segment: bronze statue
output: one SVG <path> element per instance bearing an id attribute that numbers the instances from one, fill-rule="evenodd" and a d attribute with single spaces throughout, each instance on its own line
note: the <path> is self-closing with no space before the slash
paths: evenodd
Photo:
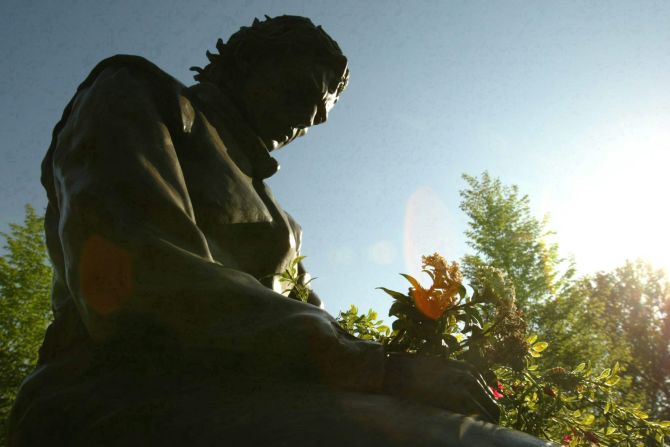
<path id="1" fill-rule="evenodd" d="M 42 181 L 49 198 L 45 228 L 49 253 L 55 268 L 52 298 L 55 320 L 47 332 L 36 371 L 24 382 L 11 417 L 11 446 L 56 445 L 80 446 L 341 445 L 537 446 L 546 444 L 526 435 L 497 427 L 498 409 L 481 377 L 463 364 L 409 356 L 388 356 L 379 344 L 358 340 L 344 332 L 320 306 L 320 300 L 313 292 L 306 303 L 283 296 L 273 274 L 283 271 L 300 252 L 301 228 L 277 203 L 263 181 L 279 169 L 270 152 L 305 134 L 309 127 L 323 123 L 348 82 L 347 60 L 334 40 L 304 17 L 282 16 L 245 26 L 225 43 L 217 42 L 218 54 L 207 54 L 211 63 L 196 72 L 196 84 L 187 88 L 142 57 L 119 55 L 100 62 L 80 86 L 53 132 L 53 139 L 42 166 Z"/>

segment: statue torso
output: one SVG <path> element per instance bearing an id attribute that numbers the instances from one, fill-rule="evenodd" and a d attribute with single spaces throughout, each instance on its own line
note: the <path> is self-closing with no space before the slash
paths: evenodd
<path id="1" fill-rule="evenodd" d="M 178 150 L 181 165 L 192 202 L 197 224 L 206 236 L 213 258 L 225 266 L 250 273 L 264 284 L 278 292 L 283 291 L 271 275 L 283 271 L 297 255 L 300 229 L 277 203 L 263 179 L 254 176 L 254 163 L 246 155 L 249 148 L 244 146 L 245 142 L 236 136 L 237 129 L 231 129 L 225 111 L 219 108 L 219 104 L 203 104 L 203 96 L 207 102 L 217 99 L 206 97 L 206 89 L 195 86 L 185 92 L 194 111 L 193 123 L 185 134 Z"/>
<path id="2" fill-rule="evenodd" d="M 299 252 L 301 228 L 279 206 L 263 180 L 275 172 L 266 165 L 277 168 L 276 163 L 241 119 L 235 108 L 218 89 L 211 85 L 198 85 L 186 88 L 163 72 L 151 73 L 163 95 L 157 103 L 172 141 L 188 193 L 197 227 L 205 237 L 213 259 L 224 266 L 250 274 L 267 287 L 280 293 L 284 290 L 274 274 L 284 271 Z M 78 94 L 66 109 L 63 118 L 54 131 L 54 140 L 43 165 L 43 181 L 49 196 L 49 205 L 45 221 L 48 248 L 55 268 L 55 277 L 52 295 L 56 320 L 48 332 L 41 353 L 41 359 L 57 358 L 88 338 L 79 317 L 66 283 L 58 234 L 59 214 L 56 197 L 52 190 L 51 152 L 59 143 L 59 131 L 66 127 Z M 120 62 L 136 64 L 135 69 L 159 70 L 141 58 L 136 59 L 121 55 Z M 96 69 L 80 87 L 79 94 L 94 81 Z M 175 110 L 180 110 L 181 119 L 173 119 Z M 262 175 L 257 174 L 262 170 L 267 172 Z"/>

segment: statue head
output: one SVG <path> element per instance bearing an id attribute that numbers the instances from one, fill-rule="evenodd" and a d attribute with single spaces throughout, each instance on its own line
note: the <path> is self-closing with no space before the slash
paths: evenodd
<path id="1" fill-rule="evenodd" d="M 309 127 L 326 121 L 328 114 L 347 84 L 349 75 L 346 58 L 335 41 L 327 35 L 320 26 L 316 26 L 307 18 L 295 16 L 281 16 L 263 21 L 256 19 L 250 27 L 243 27 L 229 38 L 225 45 L 220 38 L 216 46 L 218 54 L 206 52 L 210 63 L 203 68 L 192 67 L 197 73 L 194 77 L 197 81 L 217 84 L 230 95 L 255 130 L 270 150 L 283 146 L 299 136 L 304 135 Z"/>

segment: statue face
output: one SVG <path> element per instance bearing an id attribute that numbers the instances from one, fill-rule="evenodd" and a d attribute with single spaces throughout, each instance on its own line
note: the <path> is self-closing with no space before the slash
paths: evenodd
<path id="1" fill-rule="evenodd" d="M 246 71 L 246 76 L 238 93 L 250 123 L 266 145 L 269 151 L 284 146 L 296 138 L 307 133 L 308 127 L 326 122 L 329 112 L 337 100 L 336 90 L 328 86 L 337 86 L 340 76 L 326 67 L 303 61 L 299 59 L 289 60 L 263 60 Z"/>

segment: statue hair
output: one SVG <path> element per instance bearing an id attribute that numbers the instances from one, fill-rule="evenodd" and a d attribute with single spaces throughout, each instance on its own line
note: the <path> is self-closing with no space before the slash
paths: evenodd
<path id="1" fill-rule="evenodd" d="M 190 67 L 195 72 L 194 79 L 199 82 L 209 82 L 226 85 L 239 72 L 236 60 L 240 58 L 249 60 L 275 57 L 279 54 L 289 57 L 305 57 L 308 61 L 325 66 L 342 75 L 336 85 L 329 87 L 339 95 L 347 86 L 349 75 L 346 58 L 337 43 L 319 26 L 315 26 L 311 20 L 305 17 L 285 15 L 273 18 L 266 16 L 266 20 L 262 21 L 255 19 L 250 27 L 242 27 L 230 37 L 226 44 L 219 38 L 216 44 L 217 54 L 207 51 L 206 55 L 209 62 L 205 67 Z"/>

